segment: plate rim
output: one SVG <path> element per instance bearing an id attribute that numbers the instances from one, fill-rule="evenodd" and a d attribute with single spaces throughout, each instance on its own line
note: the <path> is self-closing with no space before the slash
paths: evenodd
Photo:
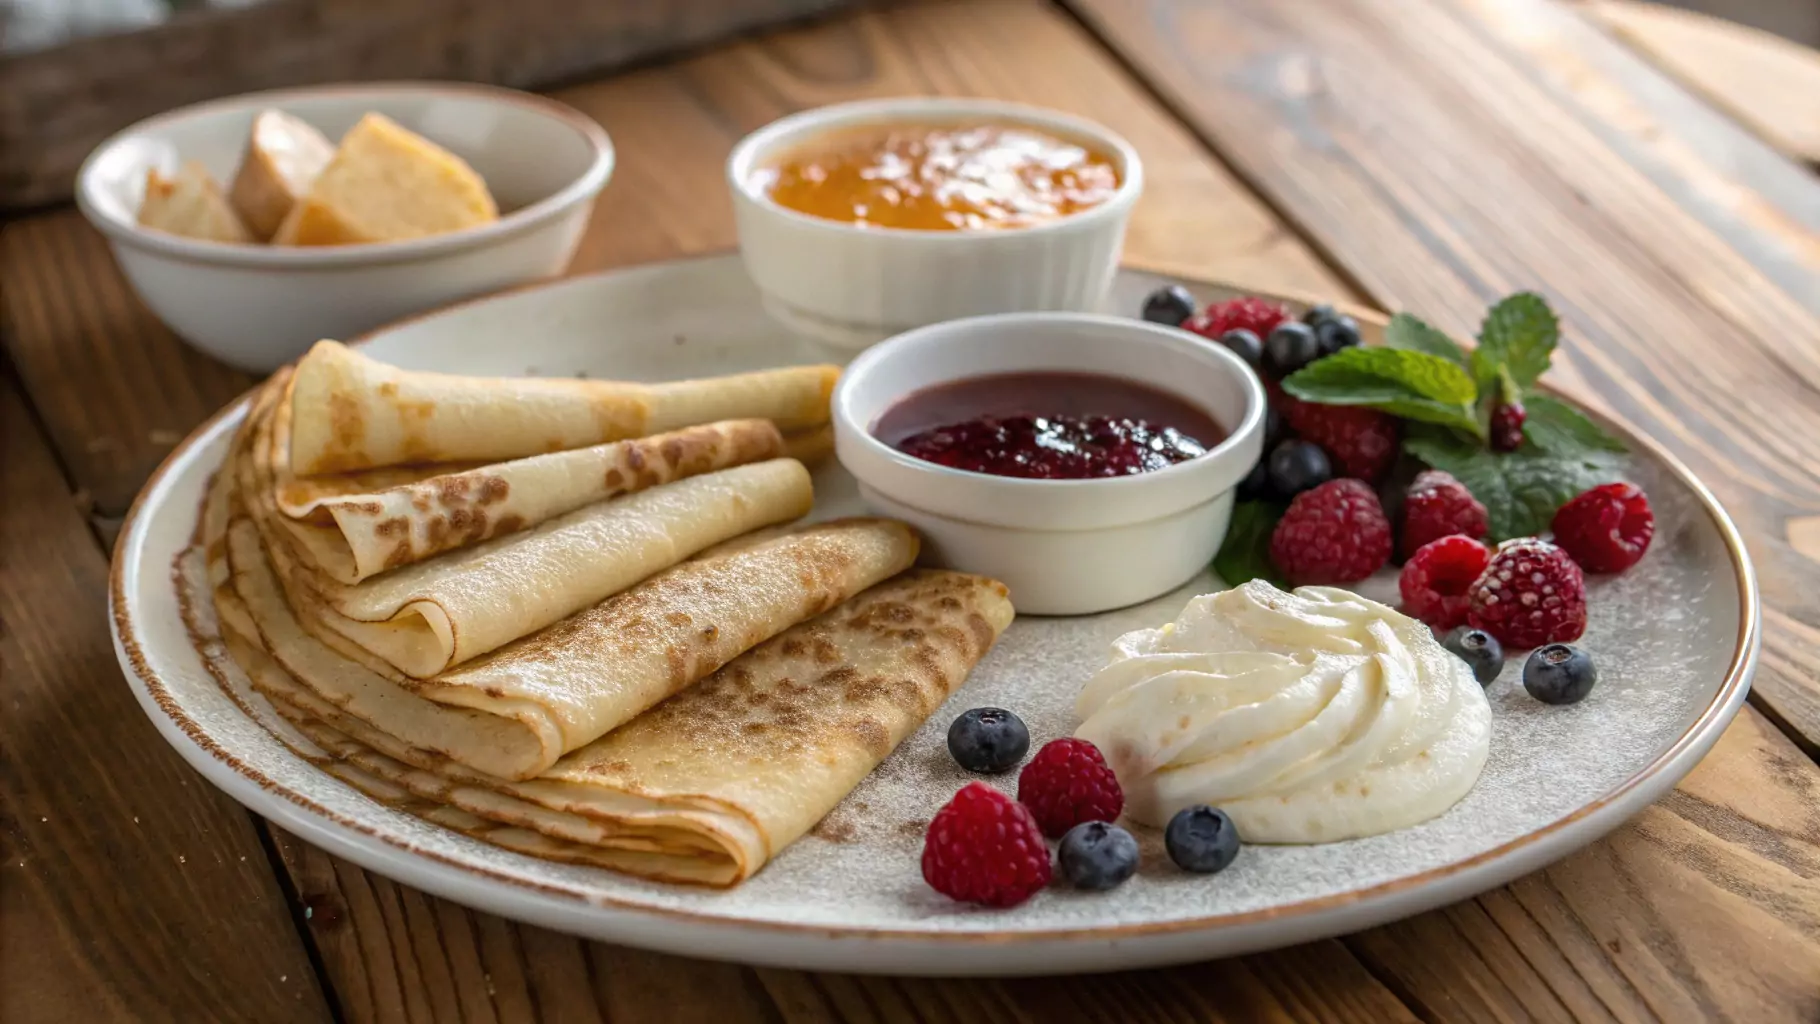
<path id="1" fill-rule="evenodd" d="M 1685 776 L 1710 750 L 1744 701 L 1758 660 L 1762 618 L 1757 577 L 1742 535 L 1712 492 L 1689 468 L 1658 442 L 1589 406 L 1585 411 L 1661 464 L 1694 495 L 1723 540 L 1739 591 L 1739 633 L 1723 683 L 1687 729 L 1646 765 L 1573 812 L 1474 856 L 1363 888 L 1252 910 L 1171 920 L 1073 928 L 938 931 L 897 926 L 835 926 L 727 916 L 545 884 L 447 857 L 346 817 L 285 786 L 226 750 L 181 709 L 145 654 L 127 597 L 128 556 L 143 543 L 147 502 L 164 487 L 167 475 L 243 410 L 254 389 L 248 389 L 195 428 L 170 452 L 141 487 L 124 520 L 109 567 L 108 605 L 116 655 L 148 717 L 199 772 L 242 804 L 309 835 L 312 841 L 385 876 L 391 873 L 366 847 L 372 840 L 458 876 L 404 882 L 471 905 L 481 901 L 503 916 L 525 918 L 519 905 L 454 890 L 461 884 L 502 883 L 519 893 L 560 898 L 573 907 L 623 914 L 668 926 L 834 941 L 886 941 L 942 947 L 1038 947 L 1082 941 L 1107 942 L 1212 933 L 1240 933 L 1275 923 L 1313 925 L 1329 913 L 1352 912 L 1358 928 L 1474 895 L 1559 858 L 1621 824 Z M 350 346 L 363 345 L 402 326 L 496 300 L 643 271 L 728 258 L 726 251 L 599 271 L 513 288 L 405 318 L 350 339 Z M 1185 272 L 1181 267 L 1126 259 L 1119 269 L 1165 275 L 1193 286 L 1307 305 L 1322 299 Z M 279 801 L 280 812 L 256 806 L 212 776 L 210 768 L 225 769 Z M 1384 314 L 1355 304 L 1348 311 L 1380 328 L 1389 320 Z M 779 964 L 803 963 L 780 952 Z M 972 973 L 994 973 L 989 964 Z"/>

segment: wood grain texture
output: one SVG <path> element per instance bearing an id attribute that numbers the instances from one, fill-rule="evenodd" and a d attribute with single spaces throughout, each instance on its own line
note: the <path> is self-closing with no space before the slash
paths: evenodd
<path id="1" fill-rule="evenodd" d="M 1820 52 L 1766 32 L 1700 13 L 1634 0 L 1591 0 L 1582 5 L 1589 16 L 1674 76 L 1789 155 L 1820 166 Z"/>
<path id="2" fill-rule="evenodd" d="M 1820 769 L 1760 716 L 1747 708 L 1682 786 L 1605 840 L 1493 893 L 1435 912 L 1347 938 L 1346 944 L 1426 1019 L 1476 1021 L 1813 1021 L 1820 1014 Z"/>
<path id="3" fill-rule="evenodd" d="M 151 115 L 206 100 L 262 89 L 373 79 L 464 80 L 527 87 L 546 85 L 664 55 L 762 26 L 831 10 L 849 0 L 598 0 L 580 5 L 569 0 L 263 0 L 257 4 L 192 11 L 145 30 L 96 35 L 0 61 L 0 210 L 69 200 L 79 163 L 107 136 Z"/>
<path id="4" fill-rule="evenodd" d="M 1820 740 L 1820 664 L 1815 657 L 1820 605 L 1815 563 L 1791 544 L 1784 523 L 1820 511 L 1820 321 L 1804 302 L 1820 294 L 1820 264 L 1801 271 L 1803 284 L 1792 293 L 1651 177 L 1664 169 L 1613 143 L 1574 93 L 1562 90 L 1502 35 L 1556 16 L 1549 0 L 1508 0 L 1500 5 L 1425 0 L 1254 4 L 1165 0 L 1077 0 L 1076 6 L 1248 180 L 1309 232 L 1379 305 L 1414 310 L 1458 336 L 1470 336 L 1489 300 L 1526 287 L 1543 291 L 1566 321 L 1565 353 L 1555 379 L 1674 450 L 1715 490 L 1748 538 L 1771 616 L 1753 699 L 1810 749 Z M 1805 201 L 1820 201 L 1819 180 Z"/>
<path id="5" fill-rule="evenodd" d="M 325 1021 L 329 1013 L 265 853 L 246 812 L 195 775 L 155 731 L 122 681 L 106 632 L 106 563 L 69 501 L 69 491 L 8 374 L 0 372 L 0 666 L 0 930 L 0 1018 L 12 1022 L 135 1020 Z"/>

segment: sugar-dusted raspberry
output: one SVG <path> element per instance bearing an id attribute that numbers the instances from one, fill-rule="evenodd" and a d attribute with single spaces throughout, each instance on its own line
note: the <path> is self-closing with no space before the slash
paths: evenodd
<path id="1" fill-rule="evenodd" d="M 1335 479 L 1296 496 L 1275 528 L 1270 543 L 1270 560 L 1296 585 L 1354 582 L 1368 577 L 1389 560 L 1392 544 L 1390 525 L 1374 491 L 1359 479 Z"/>
<path id="2" fill-rule="evenodd" d="M 1406 557 L 1430 542 L 1452 534 L 1460 534 L 1476 539 L 1484 538 L 1488 529 L 1488 511 L 1454 476 L 1439 470 L 1427 470 L 1417 475 L 1406 494 L 1401 513 L 1402 524 L 1400 549 Z"/>
<path id="3" fill-rule="evenodd" d="M 1242 297 L 1209 304 L 1199 313 L 1189 317 L 1181 326 L 1203 336 L 1217 341 L 1225 332 L 1238 328 L 1249 330 L 1260 339 L 1267 338 L 1273 328 L 1288 318 L 1287 310 L 1275 303 L 1256 297 Z"/>
<path id="4" fill-rule="evenodd" d="M 1048 848 L 1028 808 L 978 781 L 968 783 L 938 812 L 928 827 L 921 864 L 924 878 L 936 890 L 956 900 L 1006 908 L 1021 903 L 1050 883 L 1053 871 Z"/>
<path id="5" fill-rule="evenodd" d="M 1302 400 L 1282 404 L 1282 413 L 1289 426 L 1297 435 L 1318 445 L 1330 456 L 1337 475 L 1361 479 L 1371 483 L 1377 483 L 1397 458 L 1399 433 L 1396 419 L 1382 412 L 1362 406 L 1323 405 Z"/>
<path id="6" fill-rule="evenodd" d="M 1650 545 L 1656 528 L 1653 513 L 1644 491 L 1632 484 L 1620 482 L 1592 488 L 1564 504 L 1555 514 L 1552 525 L 1555 540 L 1585 571 L 1599 573 L 1622 572 L 1639 561 Z"/>
<path id="7" fill-rule="evenodd" d="M 1117 779 L 1097 747 L 1085 739 L 1063 737 L 1046 743 L 1024 767 L 1019 776 L 1018 801 L 1029 808 L 1043 834 L 1058 839 L 1075 825 L 1090 821 L 1115 822 L 1123 808 L 1124 797 Z"/>
<path id="8" fill-rule="evenodd" d="M 1452 534 L 1432 541 L 1417 550 L 1404 564 L 1399 579 L 1399 588 L 1404 612 L 1438 630 L 1449 630 L 1466 622 L 1470 603 L 1469 592 L 1491 561 L 1491 550 L 1478 540 L 1459 534 Z"/>
<path id="9" fill-rule="evenodd" d="M 1502 543 L 1471 591 L 1468 623 L 1495 636 L 1506 648 L 1531 648 L 1550 643 L 1566 643 L 1580 638 L 1588 621 L 1583 571 L 1561 547 L 1535 538 L 1525 538 Z"/>

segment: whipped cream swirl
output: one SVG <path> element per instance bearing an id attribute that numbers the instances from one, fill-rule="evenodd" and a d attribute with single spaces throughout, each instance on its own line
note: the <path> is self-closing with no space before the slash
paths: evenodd
<path id="1" fill-rule="evenodd" d="M 1102 749 L 1125 791 L 1130 816 L 1159 827 L 1183 807 L 1204 802 L 1226 810 L 1247 842 L 1314 843 L 1379 834 L 1419 823 L 1442 813 L 1473 788 L 1489 752 L 1490 704 L 1466 665 L 1439 645 L 1425 625 L 1381 604 L 1335 588 L 1303 587 L 1289 594 L 1256 580 L 1230 591 L 1193 598 L 1173 624 L 1126 634 L 1114 642 L 1111 662 L 1084 687 L 1077 701 L 1078 735 Z"/>

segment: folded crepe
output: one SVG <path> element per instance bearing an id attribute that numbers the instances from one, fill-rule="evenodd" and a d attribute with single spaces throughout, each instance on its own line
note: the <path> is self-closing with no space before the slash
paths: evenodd
<path id="1" fill-rule="evenodd" d="M 915 534 L 900 522 L 872 519 L 834 521 L 719 546 L 481 659 L 421 681 L 404 675 L 332 630 L 313 629 L 286 594 L 262 535 L 248 516 L 228 517 L 225 545 L 210 545 L 214 581 L 229 580 L 261 644 L 288 672 L 318 697 L 392 736 L 494 775 L 521 779 L 548 767 L 560 754 L 583 745 L 707 674 L 760 641 L 909 566 L 918 554 Z"/>
<path id="2" fill-rule="evenodd" d="M 729 887 L 747 878 L 822 818 L 957 689 L 1013 617 L 1004 586 L 990 580 L 952 572 L 912 571 L 883 583 L 749 651 L 706 679 L 560 761 L 534 780 L 504 781 L 473 772 L 316 703 L 287 699 L 302 689 L 283 681 L 281 667 L 253 652 L 236 652 L 260 689 L 322 749 L 315 759 L 337 776 L 387 803 L 482 839 L 542 857 L 591 864 L 651 879 Z"/>
<path id="3" fill-rule="evenodd" d="M 762 417 L 786 432 L 818 427 L 829 421 L 829 397 L 839 372 L 835 366 L 805 366 L 703 379 L 650 384 L 570 379 L 469 377 L 393 368 L 333 341 L 319 341 L 298 364 L 290 402 L 295 414 L 289 468 L 298 476 L 344 472 L 409 463 L 504 460 L 637 437 L 723 420 Z"/>
<path id="4" fill-rule="evenodd" d="M 233 460 L 243 501 L 250 508 L 288 602 L 314 632 L 328 631 L 406 676 L 426 678 L 556 622 L 710 546 L 760 528 L 800 517 L 810 509 L 814 495 L 807 470 L 791 459 L 776 459 L 701 475 L 581 508 L 521 532 L 502 536 L 348 585 L 312 569 L 284 525 L 289 521 L 277 507 L 278 472 L 275 460 L 285 444 L 283 407 L 275 398 L 285 384 L 276 378 L 256 403 Z"/>
<path id="5" fill-rule="evenodd" d="M 771 421 L 751 419 L 701 425 L 654 436 L 563 451 L 421 478 L 398 469 L 289 478 L 280 447 L 274 452 L 276 505 L 284 527 L 297 542 L 300 558 L 333 581 L 351 585 L 392 569 L 535 525 L 594 503 L 690 477 L 782 456 L 785 442 Z M 382 474 L 391 474 L 394 483 L 365 491 L 359 486 Z"/>

